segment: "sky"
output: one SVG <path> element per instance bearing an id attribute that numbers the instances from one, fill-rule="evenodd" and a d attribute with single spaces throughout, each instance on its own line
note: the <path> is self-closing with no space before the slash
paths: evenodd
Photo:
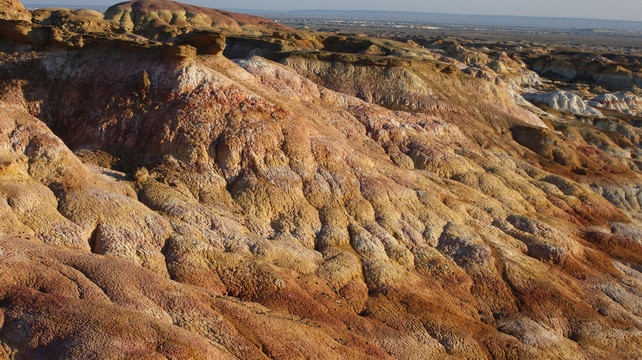
<path id="1" fill-rule="evenodd" d="M 180 0 L 186 3 L 214 8 L 227 9 L 286 10 L 323 9 L 340 10 L 377 10 L 410 11 L 459 14 L 494 15 L 507 15 L 586 18 L 625 20 L 642 21 L 642 0 L 486 0 L 482 1 L 478 0 L 328 0 L 318 1 L 274 0 Z M 125 0 L 22 0 L 24 5 L 35 4 L 46 4 L 84 6 L 108 6 Z"/>

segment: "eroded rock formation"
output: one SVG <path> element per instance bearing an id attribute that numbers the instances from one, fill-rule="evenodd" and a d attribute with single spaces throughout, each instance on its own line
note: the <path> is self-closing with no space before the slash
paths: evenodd
<path id="1" fill-rule="evenodd" d="M 642 115 L 642 98 L 630 92 L 622 92 L 618 93 L 602 94 L 592 99 L 590 102 L 596 106 L 618 111 L 628 115 Z"/>
<path id="2" fill-rule="evenodd" d="M 575 94 L 559 90 L 552 93 L 525 93 L 521 95 L 530 102 L 543 104 L 548 106 L 552 109 L 580 115 L 584 115 L 598 117 L 603 117 L 603 114 L 598 110 L 592 107 L 579 96 Z"/>
<path id="3" fill-rule="evenodd" d="M 223 57 L 225 32 L 236 25 L 225 19 L 207 24 L 165 13 L 223 14 L 175 3 L 142 1 L 117 5 L 105 17 L 76 11 L 34 11 L 32 21 L 14 19 L 3 23 L 5 37 L 0 47 L 0 339 L 0 358 L 89 358 L 254 359 L 278 358 L 415 359 L 472 358 L 640 358 L 642 346 L 642 209 L 640 131 L 628 118 L 547 112 L 524 102 L 517 92 L 540 81 L 522 62 L 498 52 L 486 57 L 456 46 L 436 50 L 409 43 L 288 31 L 251 37 L 234 35 Z M 34 44 L 24 27 L 58 33 L 57 41 Z M 144 32 L 128 25 L 133 11 L 142 11 Z M 184 29 L 154 37 L 157 26 Z M 268 26 L 261 22 L 244 24 L 232 17 L 241 29 Z M 250 44 L 263 53 L 264 57 L 250 55 Z"/>
<path id="4" fill-rule="evenodd" d="M 2 0 L 0 3 L 0 19 L 3 20 L 27 20 L 27 21 L 31 19 L 31 15 L 24 7 L 19 0 Z"/>
<path id="5" fill-rule="evenodd" d="M 119 25 L 124 30 L 147 34 L 151 37 L 161 37 L 187 31 L 191 29 L 215 29 L 238 33 L 253 33 L 270 32 L 282 30 L 288 30 L 288 28 L 272 21 L 259 17 L 207 8 L 184 4 L 172 1 L 154 0 L 136 0 L 118 4 L 111 7 L 105 12 L 105 19 Z"/>

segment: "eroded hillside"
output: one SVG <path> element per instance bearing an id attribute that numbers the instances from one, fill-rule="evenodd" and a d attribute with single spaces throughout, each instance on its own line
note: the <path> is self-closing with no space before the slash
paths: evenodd
<path id="1" fill-rule="evenodd" d="M 233 16 L 165 1 L 136 1 L 115 6 L 104 14 L 65 10 L 39 10 L 29 13 L 10 0 L 0 22 L 0 241 L 0 358 L 334 359 L 553 358 L 636 358 L 642 356 L 642 211 L 639 99 L 632 88 L 622 95 L 604 90 L 601 100 L 561 90 L 535 73 L 515 54 L 486 51 L 450 43 L 422 44 L 356 36 L 294 31 L 263 19 Z M 531 105 L 527 93 L 542 99 Z"/>

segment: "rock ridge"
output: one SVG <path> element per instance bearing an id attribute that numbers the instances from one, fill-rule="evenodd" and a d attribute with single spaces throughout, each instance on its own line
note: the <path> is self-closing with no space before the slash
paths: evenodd
<path id="1" fill-rule="evenodd" d="M 0 358 L 32 358 L 303 359 L 443 359 L 640 358 L 642 346 L 642 231 L 642 137 L 633 92 L 614 95 L 568 82 L 555 83 L 529 69 L 532 58 L 503 44 L 479 44 L 429 39 L 409 40 L 291 30 L 250 17 L 166 1 L 137 1 L 114 5 L 106 16 L 82 10 L 42 9 L 0 20 L 0 57 L 0 263 Z M 557 105 L 529 104 L 520 93 L 562 99 Z"/>

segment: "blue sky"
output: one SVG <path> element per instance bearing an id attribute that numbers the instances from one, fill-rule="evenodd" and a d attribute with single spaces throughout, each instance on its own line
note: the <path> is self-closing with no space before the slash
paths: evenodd
<path id="1" fill-rule="evenodd" d="M 642 0 L 491 0 L 346 0 L 300 1 L 290 0 L 183 0 L 183 2 L 215 8 L 232 9 L 289 10 L 310 9 L 365 10 L 389 10 L 465 14 L 538 16 L 594 18 L 642 21 Z M 121 1 L 117 0 L 22 0 L 24 5 L 35 4 L 57 4 L 95 6 L 109 6 Z"/>

